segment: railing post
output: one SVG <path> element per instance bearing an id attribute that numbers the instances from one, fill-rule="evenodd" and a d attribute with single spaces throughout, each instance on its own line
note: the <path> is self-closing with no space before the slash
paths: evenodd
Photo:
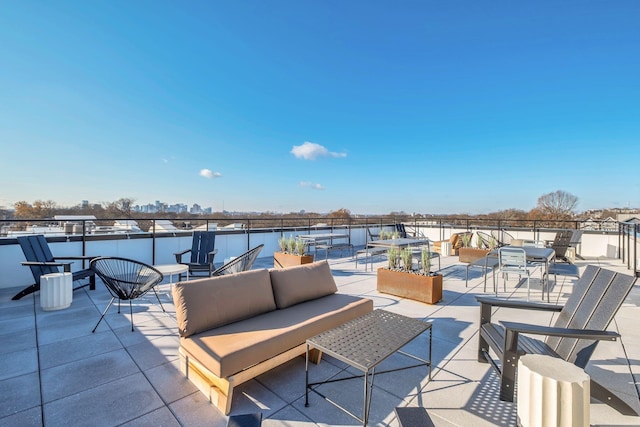
<path id="1" fill-rule="evenodd" d="M 152 265 L 156 264 L 155 263 L 156 242 L 156 220 L 152 218 Z"/>
<path id="2" fill-rule="evenodd" d="M 251 221 L 248 217 L 247 222 L 247 250 L 250 250 L 251 248 L 250 244 L 251 226 Z"/>
<path id="3" fill-rule="evenodd" d="M 638 241 L 638 237 L 640 230 L 640 224 L 635 224 L 633 228 L 634 228 L 634 273 L 635 277 L 640 277 L 640 273 L 638 270 L 637 265 L 638 253 L 637 255 Z"/>
<path id="4" fill-rule="evenodd" d="M 626 245 L 625 238 L 625 225 L 620 223 L 618 225 L 619 232 L 618 235 L 619 239 L 618 246 L 619 250 L 618 251 L 618 259 L 623 261 L 624 263 L 625 243 Z"/>

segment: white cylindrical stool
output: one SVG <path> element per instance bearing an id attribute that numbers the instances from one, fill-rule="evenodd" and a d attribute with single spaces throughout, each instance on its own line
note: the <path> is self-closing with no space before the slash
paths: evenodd
<path id="1" fill-rule="evenodd" d="M 72 273 L 68 272 L 63 273 L 53 273 L 40 276 L 40 303 L 42 310 L 47 311 L 58 310 L 66 308 L 70 306 L 72 302 L 73 292 L 73 288 Z"/>
<path id="2" fill-rule="evenodd" d="M 444 256 L 450 256 L 452 251 L 452 246 L 451 242 L 442 242 L 441 245 L 441 255 Z"/>
<path id="3" fill-rule="evenodd" d="M 590 418 L 590 377 L 583 369 L 576 366 L 559 358 L 543 355 L 527 354 L 519 357 L 517 377 L 517 405 L 518 425 L 524 427 L 545 426 L 564 427 L 589 426 Z"/>

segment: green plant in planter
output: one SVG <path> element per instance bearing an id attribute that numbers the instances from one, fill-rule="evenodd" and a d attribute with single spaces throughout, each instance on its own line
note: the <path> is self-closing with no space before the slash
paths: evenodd
<path id="1" fill-rule="evenodd" d="M 428 275 L 430 273 L 431 265 L 431 252 L 427 249 L 429 248 L 422 248 L 421 253 L 421 262 L 422 268 L 424 273 Z"/>
<path id="2" fill-rule="evenodd" d="M 492 235 L 489 241 L 489 249 L 494 250 L 497 246 L 497 242 L 496 240 Z"/>
<path id="3" fill-rule="evenodd" d="M 403 249 L 402 249 L 400 254 L 403 264 L 403 269 L 407 271 L 412 271 L 413 255 L 411 249 L 412 248 L 405 248 Z"/>
<path id="4" fill-rule="evenodd" d="M 400 258 L 399 250 L 395 247 L 391 247 L 388 251 L 388 268 L 392 270 L 396 269 L 399 264 Z"/>
<path id="5" fill-rule="evenodd" d="M 278 243 L 280 250 L 280 251 L 284 253 L 287 252 L 288 244 L 288 239 L 285 237 L 283 236 L 279 238 Z"/>
<path id="6" fill-rule="evenodd" d="M 287 242 L 287 252 L 291 254 L 294 254 L 296 249 L 296 239 L 292 236 L 290 236 Z"/>
<path id="7" fill-rule="evenodd" d="M 484 242 L 482 238 L 478 233 L 476 236 L 476 247 L 479 248 L 483 248 L 484 244 Z"/>
<path id="8" fill-rule="evenodd" d="M 296 251 L 297 255 L 302 256 L 306 255 L 305 254 L 306 246 L 307 248 L 306 241 L 303 239 L 297 239 L 296 242 Z"/>
<path id="9" fill-rule="evenodd" d="M 472 234 L 470 233 L 466 233 L 461 236 L 462 244 L 462 246 L 466 248 L 469 247 L 470 247 L 471 240 L 472 238 Z"/>
<path id="10" fill-rule="evenodd" d="M 379 239 L 382 240 L 386 240 L 387 238 L 387 232 L 383 230 L 381 230 L 379 234 Z"/>
<path id="11" fill-rule="evenodd" d="M 391 236 L 392 239 L 396 239 L 399 238 L 399 233 L 397 232 L 393 232 Z"/>

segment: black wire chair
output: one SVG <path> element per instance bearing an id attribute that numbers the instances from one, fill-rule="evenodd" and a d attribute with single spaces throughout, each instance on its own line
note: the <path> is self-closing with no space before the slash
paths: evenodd
<path id="1" fill-rule="evenodd" d="M 131 330 L 134 331 L 133 324 L 133 313 L 131 300 L 138 298 L 146 294 L 149 290 L 153 290 L 160 305 L 163 311 L 165 311 L 154 287 L 163 280 L 163 275 L 155 268 L 141 262 L 129 259 L 117 257 L 100 257 L 93 259 L 90 263 L 90 267 L 102 280 L 112 297 L 108 305 L 102 314 L 98 322 L 92 331 L 94 333 L 100 323 L 111 306 L 115 298 L 118 298 L 118 313 L 120 313 L 120 300 L 129 300 L 131 319 Z"/>
<path id="2" fill-rule="evenodd" d="M 264 246 L 264 243 L 253 248 L 241 255 L 233 259 L 220 267 L 213 272 L 211 276 L 219 276 L 237 273 L 245 271 L 250 270 L 258 255 Z"/>
<path id="3" fill-rule="evenodd" d="M 503 246 L 510 245 L 512 241 L 514 238 L 512 235 L 507 232 L 503 230 L 491 230 L 491 234 L 497 242 L 498 246 Z"/>
<path id="4" fill-rule="evenodd" d="M 497 246 L 498 244 L 496 239 L 492 236 L 486 233 L 480 231 L 476 231 L 477 236 L 479 236 L 481 245 L 477 245 L 482 248 L 489 249 L 493 247 L 491 246 Z"/>

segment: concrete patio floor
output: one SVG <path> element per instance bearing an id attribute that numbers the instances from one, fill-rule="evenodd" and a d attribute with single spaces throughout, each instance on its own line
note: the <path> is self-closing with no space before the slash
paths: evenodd
<path id="1" fill-rule="evenodd" d="M 72 306 L 65 310 L 45 312 L 40 309 L 38 293 L 14 302 L 10 300 L 16 289 L 0 290 L 0 426 L 62 426 L 75 425 L 110 426 L 226 426 L 228 418 L 216 409 L 178 370 L 178 338 L 174 310 L 167 283 L 160 286 L 161 297 L 167 313 L 163 313 L 152 294 L 134 303 L 135 332 L 131 333 L 128 306 L 120 315 L 113 306 L 94 335 L 90 332 L 110 298 L 99 279 L 96 291 L 80 290 L 75 292 Z M 483 294 L 483 281 L 478 270 L 470 270 L 469 287 L 465 287 L 465 264 L 460 264 L 457 257 L 443 257 L 444 297 L 437 305 L 430 305 L 377 293 L 375 269 L 366 273 L 362 264 L 356 269 L 350 257 L 330 257 L 329 261 L 340 292 L 372 298 L 376 307 L 433 322 L 433 378 L 429 382 L 426 367 L 421 367 L 376 376 L 369 425 L 398 426 L 393 408 L 400 406 L 419 406 L 427 409 L 436 426 L 516 426 L 516 404 L 498 400 L 498 379 L 489 366 L 476 361 L 479 308 L 474 296 Z M 304 407 L 304 358 L 297 358 L 240 386 L 233 398 L 232 414 L 263 412 L 263 426 L 359 425 L 358 421 L 314 393 L 310 393 L 310 407 Z M 588 373 L 617 391 L 619 395 L 640 409 L 636 389 L 640 372 L 640 292 L 637 284 L 609 328 L 622 333 L 621 341 L 600 343 L 587 369 Z M 362 409 L 362 380 L 355 379 L 321 386 L 321 391 L 341 406 L 359 415 Z M 604 404 L 591 401 L 591 425 L 640 425 L 640 417 L 623 416 Z M 344 364 L 325 355 L 321 364 L 310 367 L 311 381 L 340 377 L 351 372 Z M 514 311 L 501 309 L 494 318 L 549 324 L 551 316 L 540 311 L 520 319 Z M 552 289 L 552 302 L 563 303 L 571 292 L 574 279 L 558 276 L 558 282 Z M 593 259 L 578 262 L 581 270 L 590 263 L 629 274 L 617 259 Z M 410 353 L 427 358 L 428 334 L 423 334 L 404 349 Z M 503 297 L 526 298 L 526 288 L 510 280 Z M 385 361 L 380 369 L 412 364 L 412 360 L 398 353 Z M 537 273 L 532 280 L 532 300 L 540 298 L 540 281 Z M 254 268 L 272 267 L 272 258 L 260 258 Z"/>

